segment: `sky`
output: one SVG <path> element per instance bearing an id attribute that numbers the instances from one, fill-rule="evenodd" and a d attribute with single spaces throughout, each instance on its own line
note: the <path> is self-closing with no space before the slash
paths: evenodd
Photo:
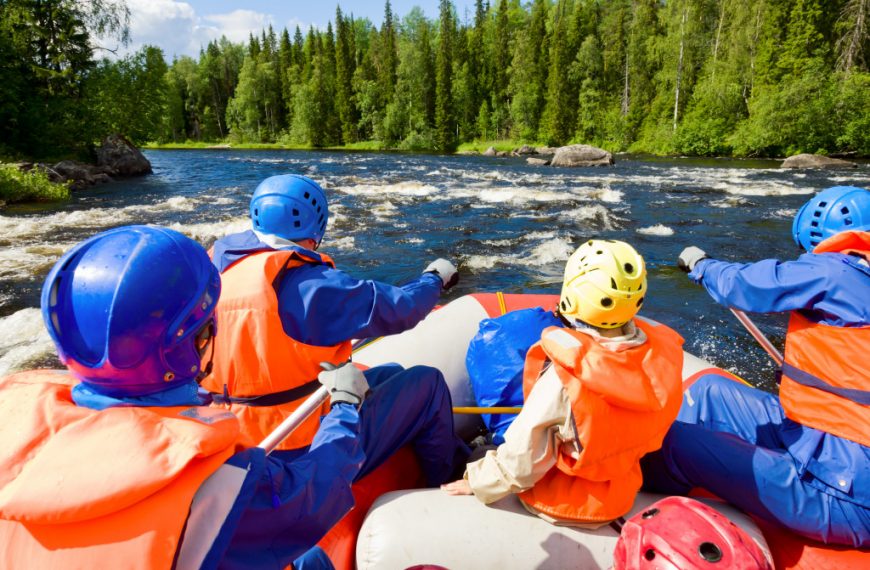
<path id="1" fill-rule="evenodd" d="M 223 35 L 235 42 L 247 40 L 249 32 L 258 32 L 271 23 L 278 33 L 286 26 L 292 34 L 297 25 L 305 32 L 311 25 L 324 29 L 329 21 L 334 20 L 336 6 L 340 5 L 343 13 L 370 20 L 380 27 L 384 12 L 384 1 L 344 0 L 247 0 L 126 0 L 131 12 L 131 44 L 120 50 L 121 54 L 132 52 L 145 44 L 155 45 L 163 49 L 168 60 L 179 55 L 197 56 L 201 46 Z M 438 18 L 438 0 L 391 0 L 393 13 L 400 19 L 415 6 L 420 6 L 428 18 Z M 467 16 L 473 18 L 474 0 L 452 0 L 461 21 Z"/>

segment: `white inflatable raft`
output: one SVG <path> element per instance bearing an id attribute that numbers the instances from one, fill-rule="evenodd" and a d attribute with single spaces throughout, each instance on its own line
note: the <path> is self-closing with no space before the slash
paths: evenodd
<path id="1" fill-rule="evenodd" d="M 609 568 L 618 533 L 608 525 L 594 531 L 553 525 L 527 512 L 514 495 L 486 507 L 472 496 L 453 497 L 437 489 L 389 492 L 374 502 L 358 535 L 356 551 L 357 568 L 401 569 L 420 564 L 435 564 L 451 569 L 478 568 L 523 569 Z M 406 367 L 421 364 L 433 366 L 441 370 L 450 388 L 454 406 L 474 406 L 475 402 L 465 364 L 466 351 L 482 319 L 497 316 L 508 311 L 537 306 L 554 307 L 558 297 L 547 295 L 476 294 L 459 298 L 431 314 L 415 328 L 402 334 L 373 341 L 355 352 L 354 361 L 369 367 L 394 361 Z M 770 552 L 760 530 L 749 518 L 727 504 L 711 500 L 710 504 L 752 535 L 765 552 Z M 685 352 L 683 378 L 686 385 L 706 372 L 726 373 Z M 483 424 L 478 416 L 456 415 L 456 432 L 466 439 L 478 433 Z M 641 511 L 662 496 L 640 493 L 630 514 Z"/>

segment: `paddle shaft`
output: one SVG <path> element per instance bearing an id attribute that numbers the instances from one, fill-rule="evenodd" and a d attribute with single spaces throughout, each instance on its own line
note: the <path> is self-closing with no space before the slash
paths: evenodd
<path id="1" fill-rule="evenodd" d="M 761 331 L 755 324 L 742 310 L 731 308 L 730 310 L 741 323 L 780 368 L 784 360 L 783 356 L 779 351 Z"/>
<path id="2" fill-rule="evenodd" d="M 482 407 L 467 406 L 465 407 L 453 407 L 452 410 L 454 414 L 519 414 L 523 408 L 519 407 L 508 407 L 504 406 Z"/>
<path id="3" fill-rule="evenodd" d="M 257 446 L 264 449 L 267 455 L 294 431 L 329 398 L 329 392 L 325 386 L 321 386 L 309 397 Z"/>

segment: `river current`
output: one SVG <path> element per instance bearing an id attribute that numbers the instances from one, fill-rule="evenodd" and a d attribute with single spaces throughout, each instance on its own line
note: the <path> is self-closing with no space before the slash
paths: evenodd
<path id="1" fill-rule="evenodd" d="M 145 152 L 155 169 L 152 176 L 117 182 L 76 193 L 68 203 L 53 207 L 17 206 L 0 213 L 0 376 L 18 369 L 58 365 L 38 310 L 41 282 L 56 259 L 75 243 L 103 229 L 137 223 L 164 225 L 180 231 L 208 246 L 221 235 L 248 229 L 247 207 L 251 192 L 262 178 L 281 173 L 304 173 L 324 185 L 330 202 L 330 221 L 321 249 L 334 257 L 341 268 L 356 276 L 399 284 L 415 276 L 436 256 L 458 261 L 463 279 L 445 300 L 476 291 L 559 293 L 563 263 L 577 245 L 594 236 L 631 242 L 645 257 L 649 273 L 649 290 L 642 314 L 675 327 L 685 337 L 687 350 L 772 391 L 773 366 L 735 319 L 674 266 L 682 247 L 695 244 L 721 260 L 747 261 L 769 257 L 791 259 L 799 253 L 790 236 L 791 221 L 799 206 L 815 191 L 842 184 L 870 187 L 870 163 L 850 171 L 781 171 L 776 161 L 665 159 L 619 156 L 613 168 L 561 169 L 527 166 L 522 158 L 326 152 L 205 150 Z M 786 324 L 784 315 L 757 316 L 761 329 L 781 346 Z"/>

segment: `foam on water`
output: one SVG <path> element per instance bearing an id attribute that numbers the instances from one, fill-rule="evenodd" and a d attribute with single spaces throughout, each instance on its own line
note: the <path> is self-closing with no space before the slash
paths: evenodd
<path id="1" fill-rule="evenodd" d="M 598 204 L 581 206 L 570 210 L 562 211 L 557 216 L 564 221 L 573 223 L 584 222 L 595 222 L 601 225 L 600 229 L 609 230 L 615 229 L 614 219 L 609 210 L 603 206 Z"/>
<path id="2" fill-rule="evenodd" d="M 483 242 L 484 244 L 501 246 L 508 245 L 516 246 L 513 250 L 504 254 L 474 254 L 466 256 L 463 263 L 464 267 L 473 270 L 483 270 L 490 269 L 496 266 L 505 266 L 525 268 L 530 267 L 542 267 L 552 265 L 559 266 L 559 271 L 574 249 L 571 238 L 557 237 L 553 233 L 545 232 L 536 232 L 523 236 L 523 242 L 536 242 L 531 247 L 521 248 L 515 240 L 492 240 Z"/>
<path id="3" fill-rule="evenodd" d="M 33 244 L 0 248 L 0 279 L 26 279 L 31 276 L 45 274 L 63 253 L 74 246 L 76 242 L 64 242 L 49 244 Z"/>
<path id="4" fill-rule="evenodd" d="M 54 354 L 54 346 L 44 326 L 40 310 L 35 308 L 25 308 L 0 319 L 0 330 L 4 330 L 4 335 L 0 335 L 0 377 L 16 371 L 29 369 Z"/>
<path id="5" fill-rule="evenodd" d="M 644 235 L 657 236 L 671 236 L 675 233 L 673 229 L 667 226 L 660 224 L 656 224 L 656 225 L 640 228 L 635 231 L 640 234 Z"/>
<path id="6" fill-rule="evenodd" d="M 360 184 L 352 186 L 338 186 L 334 190 L 350 195 L 365 197 L 377 197 L 385 195 L 391 195 L 399 197 L 412 198 L 426 197 L 439 192 L 438 188 L 434 186 L 414 181 L 404 181 L 399 183 L 382 185 L 370 184 Z"/>
<path id="7" fill-rule="evenodd" d="M 327 249 L 333 249 L 331 248 L 346 250 L 353 250 L 355 247 L 355 238 L 352 236 L 346 236 L 341 238 L 331 239 L 325 238 L 323 247 Z"/>
<path id="8" fill-rule="evenodd" d="M 217 239 L 229 234 L 242 232 L 251 228 L 251 222 L 249 216 L 245 216 L 220 221 L 194 224 L 174 222 L 168 226 L 171 229 L 178 231 L 207 246 Z"/>

